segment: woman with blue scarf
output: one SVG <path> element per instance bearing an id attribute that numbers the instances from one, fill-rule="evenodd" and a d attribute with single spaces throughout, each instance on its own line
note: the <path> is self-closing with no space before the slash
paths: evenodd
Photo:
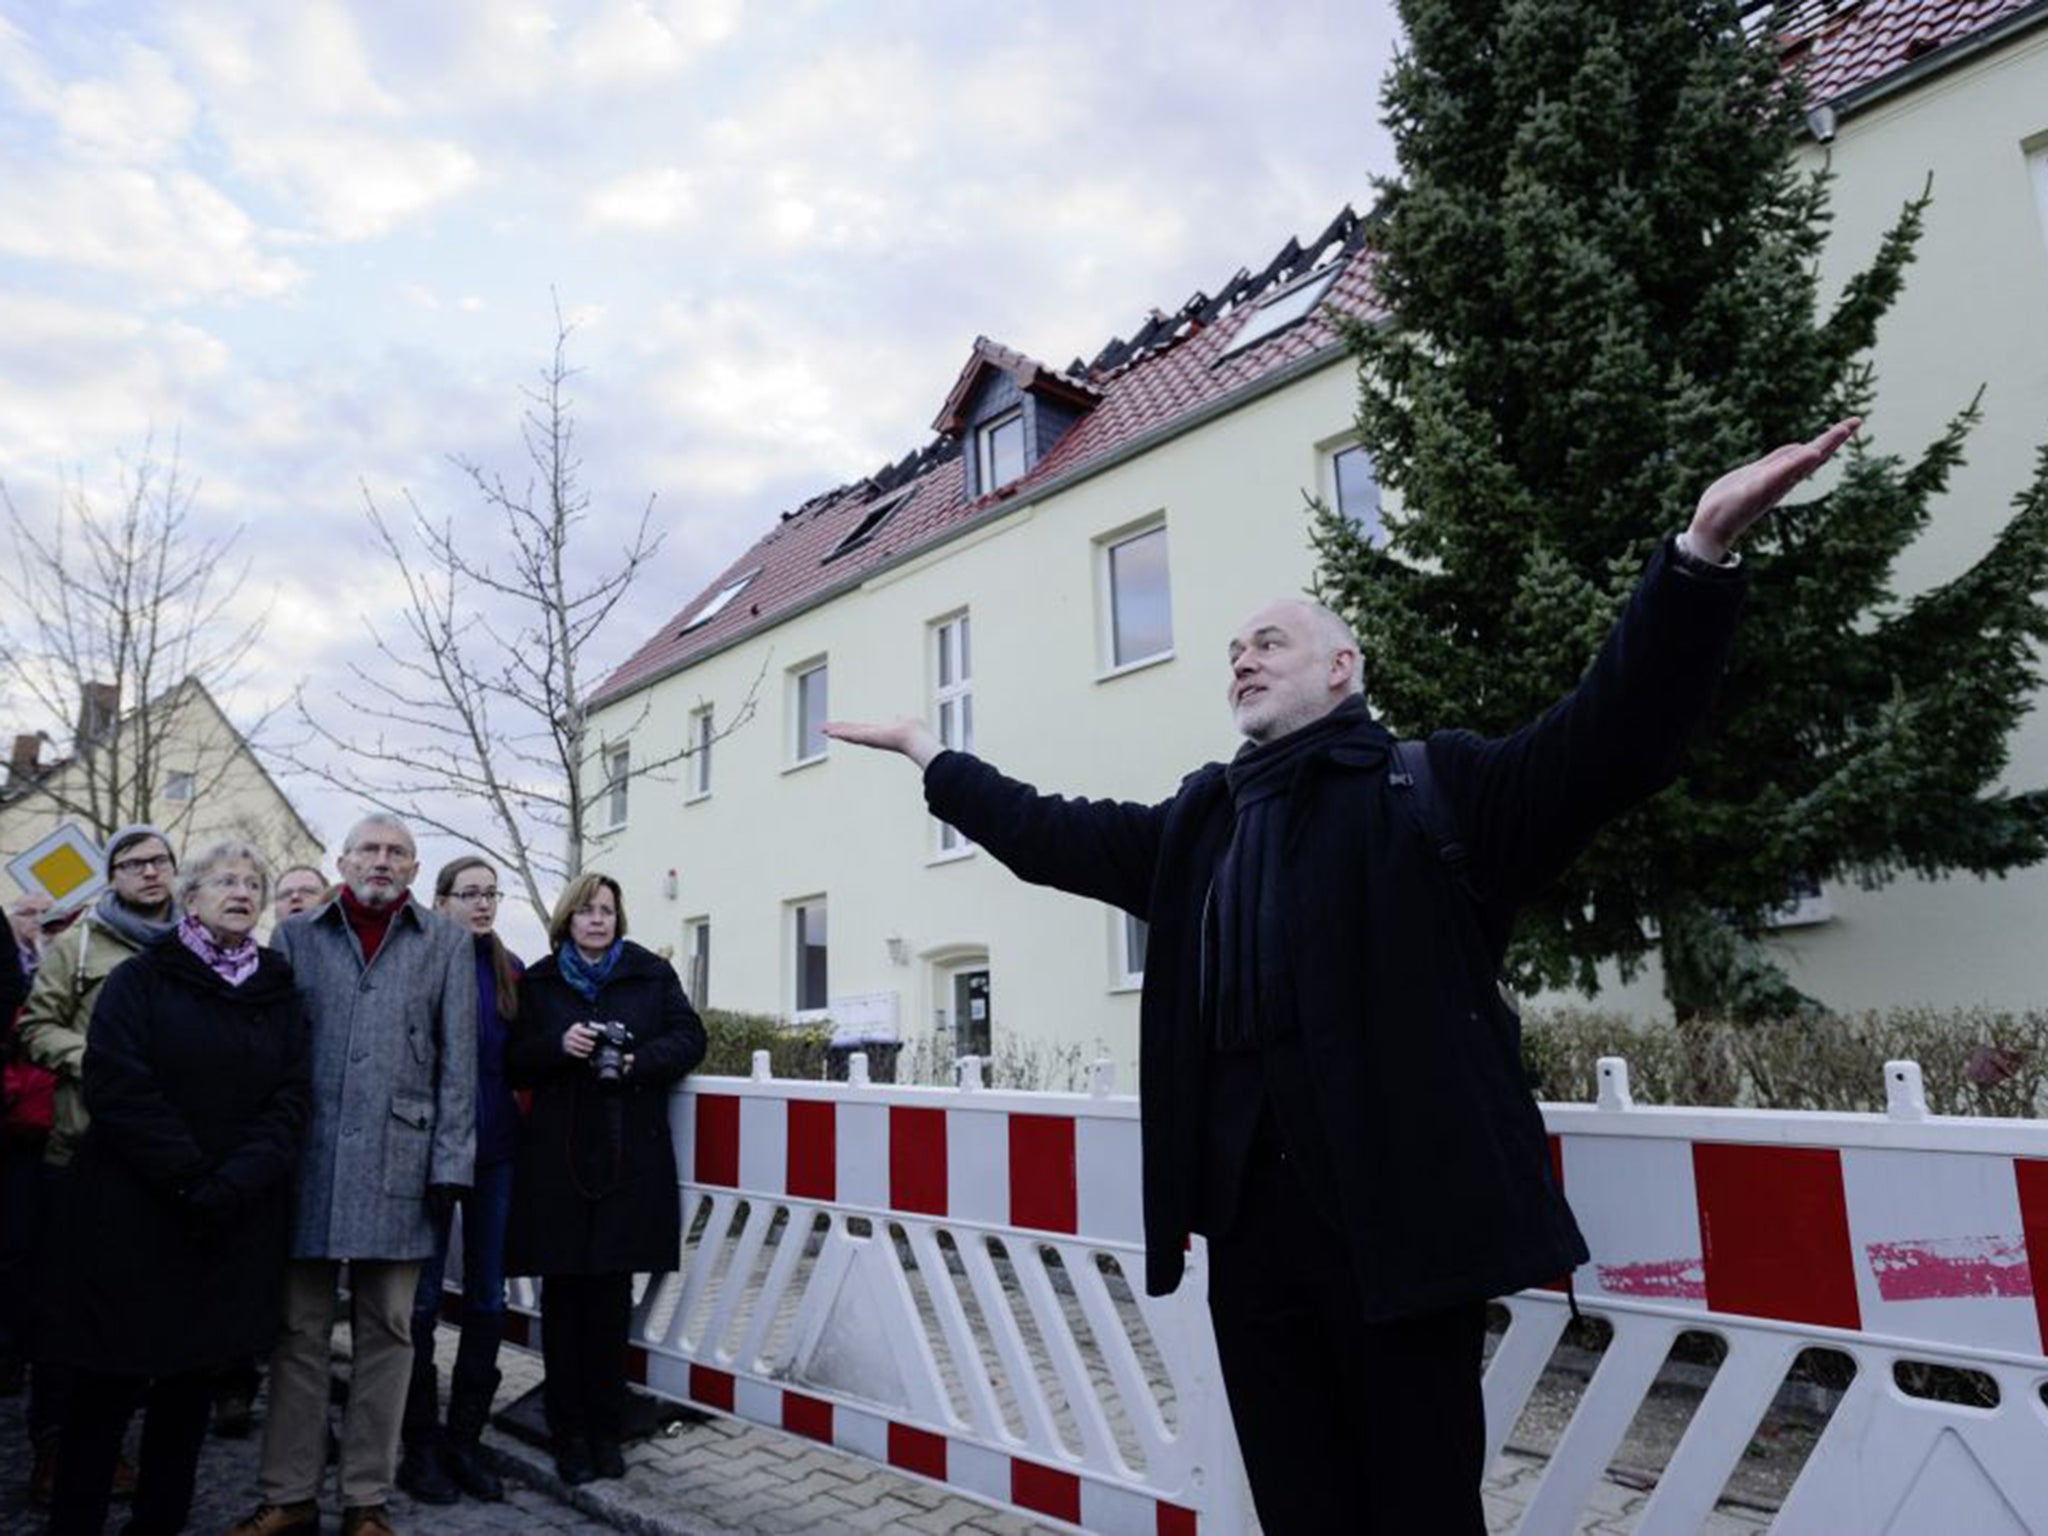
<path id="1" fill-rule="evenodd" d="M 678 1175 L 667 1117 L 671 1090 L 705 1055 L 706 1035 L 672 965 L 626 938 L 626 913 L 618 882 L 599 873 L 573 879 L 555 909 L 548 929 L 552 953 L 525 971 L 506 1051 L 507 1080 L 534 1095 L 516 1150 L 507 1273 L 542 1276 L 543 1396 L 558 1474 L 571 1485 L 624 1474 L 621 1444 L 632 1277 L 676 1268 L 681 1241 Z"/>

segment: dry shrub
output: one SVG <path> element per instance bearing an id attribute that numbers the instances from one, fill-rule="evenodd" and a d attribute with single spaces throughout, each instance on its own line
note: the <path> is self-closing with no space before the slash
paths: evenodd
<path id="1" fill-rule="evenodd" d="M 1577 1009 L 1531 1011 L 1523 1022 L 1523 1059 L 1539 1098 L 1559 1102 L 1590 1101 L 1596 1096 L 1596 1062 L 1601 1056 L 1622 1056 L 1629 1064 L 1632 1093 L 1639 1103 L 1870 1112 L 1885 1109 L 1884 1062 L 1899 1059 L 1920 1063 L 1929 1110 L 1937 1114 L 2012 1117 L 2048 1116 L 2048 1011 L 1904 1008 L 1747 1024 L 1697 1020 L 1683 1026 Z"/>

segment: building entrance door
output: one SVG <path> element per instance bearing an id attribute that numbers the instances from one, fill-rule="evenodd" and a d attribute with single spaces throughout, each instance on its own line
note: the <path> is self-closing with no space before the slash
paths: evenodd
<path id="1" fill-rule="evenodd" d="M 952 1023 L 956 1056 L 972 1055 L 987 1058 L 991 1048 L 991 1022 L 990 971 L 984 967 L 955 971 L 952 975 Z"/>

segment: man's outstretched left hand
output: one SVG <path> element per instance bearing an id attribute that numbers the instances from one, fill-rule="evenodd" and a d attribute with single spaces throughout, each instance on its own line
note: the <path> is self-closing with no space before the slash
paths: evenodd
<path id="1" fill-rule="evenodd" d="M 1810 441 L 1785 445 L 1757 460 L 1720 477 L 1702 495 L 1685 539 L 1690 554 L 1720 564 L 1747 528 L 1783 499 L 1796 485 L 1820 469 L 1861 426 L 1861 417 L 1851 417 L 1835 424 Z"/>

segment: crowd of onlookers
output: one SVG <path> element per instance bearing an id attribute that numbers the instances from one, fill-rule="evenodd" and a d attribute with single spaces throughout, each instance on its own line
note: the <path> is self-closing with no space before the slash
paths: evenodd
<path id="1" fill-rule="evenodd" d="M 630 942 L 620 886 L 602 873 L 572 878 L 548 924 L 549 953 L 524 968 L 497 936 L 498 868 L 474 853 L 443 864 L 427 901 L 414 897 L 418 846 L 402 820 L 372 813 L 348 832 L 334 885 L 308 865 L 273 873 L 258 848 L 230 839 L 181 857 L 162 828 L 131 824 L 106 841 L 104 891 L 60 912 L 39 894 L 17 900 L 0 953 L 0 1021 L 9 1021 L 0 1163 L 0 1392 L 28 1392 L 32 1503 L 48 1508 L 48 1536 L 100 1536 L 113 1498 L 132 1500 L 124 1536 L 170 1536 L 186 1527 L 204 1437 L 253 1433 L 262 1374 L 268 1371 L 255 1509 L 229 1536 L 314 1536 L 325 1467 L 335 1460 L 343 1536 L 389 1534 L 393 1486 L 430 1505 L 504 1495 L 479 1441 L 496 1392 L 507 1275 L 540 1276 L 545 1408 L 558 1472 L 571 1484 L 620 1475 L 632 1275 L 674 1268 L 681 1239 L 667 1096 L 704 1053 L 703 1027 L 668 961 Z M 461 1217 L 460 1331 L 444 1412 L 433 1350 L 455 1217 Z M 330 1426 L 332 1332 L 345 1306 L 351 1354 L 338 1440 Z"/>

